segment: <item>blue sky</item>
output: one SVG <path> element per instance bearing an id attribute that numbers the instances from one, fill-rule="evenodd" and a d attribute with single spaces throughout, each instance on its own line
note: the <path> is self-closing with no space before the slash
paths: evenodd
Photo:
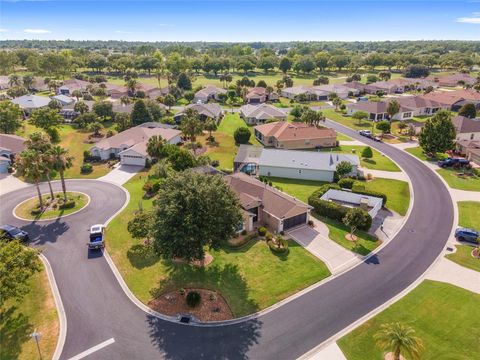
<path id="1" fill-rule="evenodd" d="M 249 41 L 332 40 L 382 40 L 447 39 L 480 40 L 480 0 L 470 0 L 444 1 L 440 0 L 420 1 L 407 0 L 347 1 L 340 0 L 332 1 L 315 0 L 305 1 L 284 0 L 256 1 L 252 0 L 184 1 L 82 0 L 46 0 L 0 0 L 0 39 L 65 39 L 82 40 L 91 39 L 106 40 L 110 39 L 152 41 Z"/>

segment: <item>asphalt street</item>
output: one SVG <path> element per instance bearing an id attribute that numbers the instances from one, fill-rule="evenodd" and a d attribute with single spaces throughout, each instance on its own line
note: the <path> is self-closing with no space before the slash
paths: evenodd
<path id="1" fill-rule="evenodd" d="M 28 223 L 14 218 L 10 212 L 19 202 L 35 195 L 35 189 L 31 187 L 6 194 L 0 198 L 1 208 L 1 222 L 20 226 L 31 234 L 33 245 L 42 249 L 52 266 L 66 312 L 67 322 L 67 335 L 61 358 L 67 359 L 114 337 L 115 342 L 89 355 L 88 359 L 270 359 L 280 360 L 297 358 L 398 294 L 423 274 L 443 250 L 451 232 L 454 216 L 452 200 L 443 182 L 423 164 L 404 152 L 386 144 L 373 142 L 338 124 L 327 121 L 327 125 L 365 142 L 387 154 L 402 167 L 411 179 L 415 197 L 411 214 L 402 229 L 392 241 L 373 257 L 351 270 L 294 300 L 260 317 L 237 324 L 214 327 L 196 327 L 165 321 L 147 314 L 130 301 L 121 288 L 101 253 L 88 253 L 86 246 L 89 225 L 103 223 L 123 205 L 125 198 L 124 191 L 114 185 L 98 181 L 80 180 L 68 181 L 68 189 L 88 193 L 92 200 L 88 208 L 74 215 L 54 221 Z"/>

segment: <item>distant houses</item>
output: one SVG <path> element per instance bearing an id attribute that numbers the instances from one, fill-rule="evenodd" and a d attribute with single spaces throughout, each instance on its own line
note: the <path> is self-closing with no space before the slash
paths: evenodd
<path id="1" fill-rule="evenodd" d="M 198 112 L 201 121 L 206 121 L 207 118 L 211 118 L 218 122 L 222 118 L 223 114 L 223 110 L 218 104 L 214 103 L 207 103 L 205 104 L 201 103 L 196 104 L 190 104 L 186 106 L 184 110 L 179 111 L 173 118 L 176 123 L 179 124 L 185 114 L 185 109 L 192 109 Z"/>
<path id="2" fill-rule="evenodd" d="M 262 124 L 270 120 L 276 120 L 283 121 L 287 120 L 287 113 L 283 110 L 274 106 L 267 104 L 262 104 L 256 105 L 248 104 L 240 107 L 239 112 L 241 118 L 244 119 L 247 124 L 251 125 Z"/>
<path id="3" fill-rule="evenodd" d="M 474 85 L 477 80 L 476 78 L 470 75 L 462 73 L 455 73 L 457 74 L 441 75 L 431 75 L 426 79 L 436 82 L 439 86 L 450 87 L 455 87 L 461 85 Z"/>
<path id="4" fill-rule="evenodd" d="M 282 89 L 281 93 L 283 97 L 290 99 L 295 99 L 301 95 L 308 101 L 328 101 L 333 93 L 340 98 L 345 99 L 351 96 L 358 96 L 361 90 L 354 87 L 350 87 L 348 83 L 342 85 L 338 84 L 325 85 L 315 86 L 299 86 L 289 87 Z"/>
<path id="5" fill-rule="evenodd" d="M 0 134 L 0 173 L 7 173 L 9 168 L 12 163 L 14 156 L 24 150 L 25 146 L 24 143 L 25 139 L 21 137 L 16 135 L 6 134 Z"/>
<path id="6" fill-rule="evenodd" d="M 33 111 L 40 108 L 48 106 L 51 99 L 47 97 L 29 94 L 12 99 L 11 102 L 18 105 L 26 114 L 29 114 Z"/>
<path id="7" fill-rule="evenodd" d="M 195 103 L 206 103 L 210 101 L 211 100 L 219 101 L 220 99 L 220 94 L 226 94 L 227 90 L 211 85 L 208 86 L 196 92 L 193 101 Z"/>

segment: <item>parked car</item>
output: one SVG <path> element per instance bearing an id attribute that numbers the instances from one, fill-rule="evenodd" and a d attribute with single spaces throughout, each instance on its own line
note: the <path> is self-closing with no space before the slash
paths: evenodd
<path id="1" fill-rule="evenodd" d="M 0 228 L 0 239 L 10 241 L 8 240 L 13 240 L 28 241 L 29 239 L 29 234 L 26 232 L 16 227 L 9 225 L 1 225 Z"/>
<path id="2" fill-rule="evenodd" d="M 441 168 L 452 167 L 471 167 L 470 162 L 468 159 L 458 158 L 446 158 L 446 159 L 438 161 L 438 166 L 443 167 Z"/>
<path id="3" fill-rule="evenodd" d="M 369 130 L 359 130 L 359 134 L 366 137 L 371 138 L 373 137 L 371 136 L 373 136 L 371 131 Z"/>
<path id="4" fill-rule="evenodd" d="M 381 137 L 377 136 L 374 136 L 372 139 L 377 142 L 382 142 L 382 141 Z"/>
<path id="5" fill-rule="evenodd" d="M 97 225 L 93 225 L 90 229 L 90 240 L 88 244 L 88 248 L 91 249 L 100 249 L 105 247 L 104 237 L 105 227 L 104 225 L 100 224 L 95 224 Z"/>
<path id="6" fill-rule="evenodd" d="M 474 243 L 476 244 L 478 241 L 480 237 L 480 232 L 477 231 L 472 229 L 466 228 L 457 228 L 455 232 L 455 236 L 458 241 L 462 241 Z"/>

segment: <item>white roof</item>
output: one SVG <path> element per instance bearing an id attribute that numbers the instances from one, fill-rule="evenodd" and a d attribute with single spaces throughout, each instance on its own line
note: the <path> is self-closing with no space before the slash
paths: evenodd
<path id="1" fill-rule="evenodd" d="M 11 99 L 12 103 L 17 104 L 23 109 L 35 109 L 47 106 L 50 101 L 50 98 L 42 96 L 33 95 L 29 94 L 31 95 L 26 95 L 16 98 L 15 97 L 12 101 Z"/>

